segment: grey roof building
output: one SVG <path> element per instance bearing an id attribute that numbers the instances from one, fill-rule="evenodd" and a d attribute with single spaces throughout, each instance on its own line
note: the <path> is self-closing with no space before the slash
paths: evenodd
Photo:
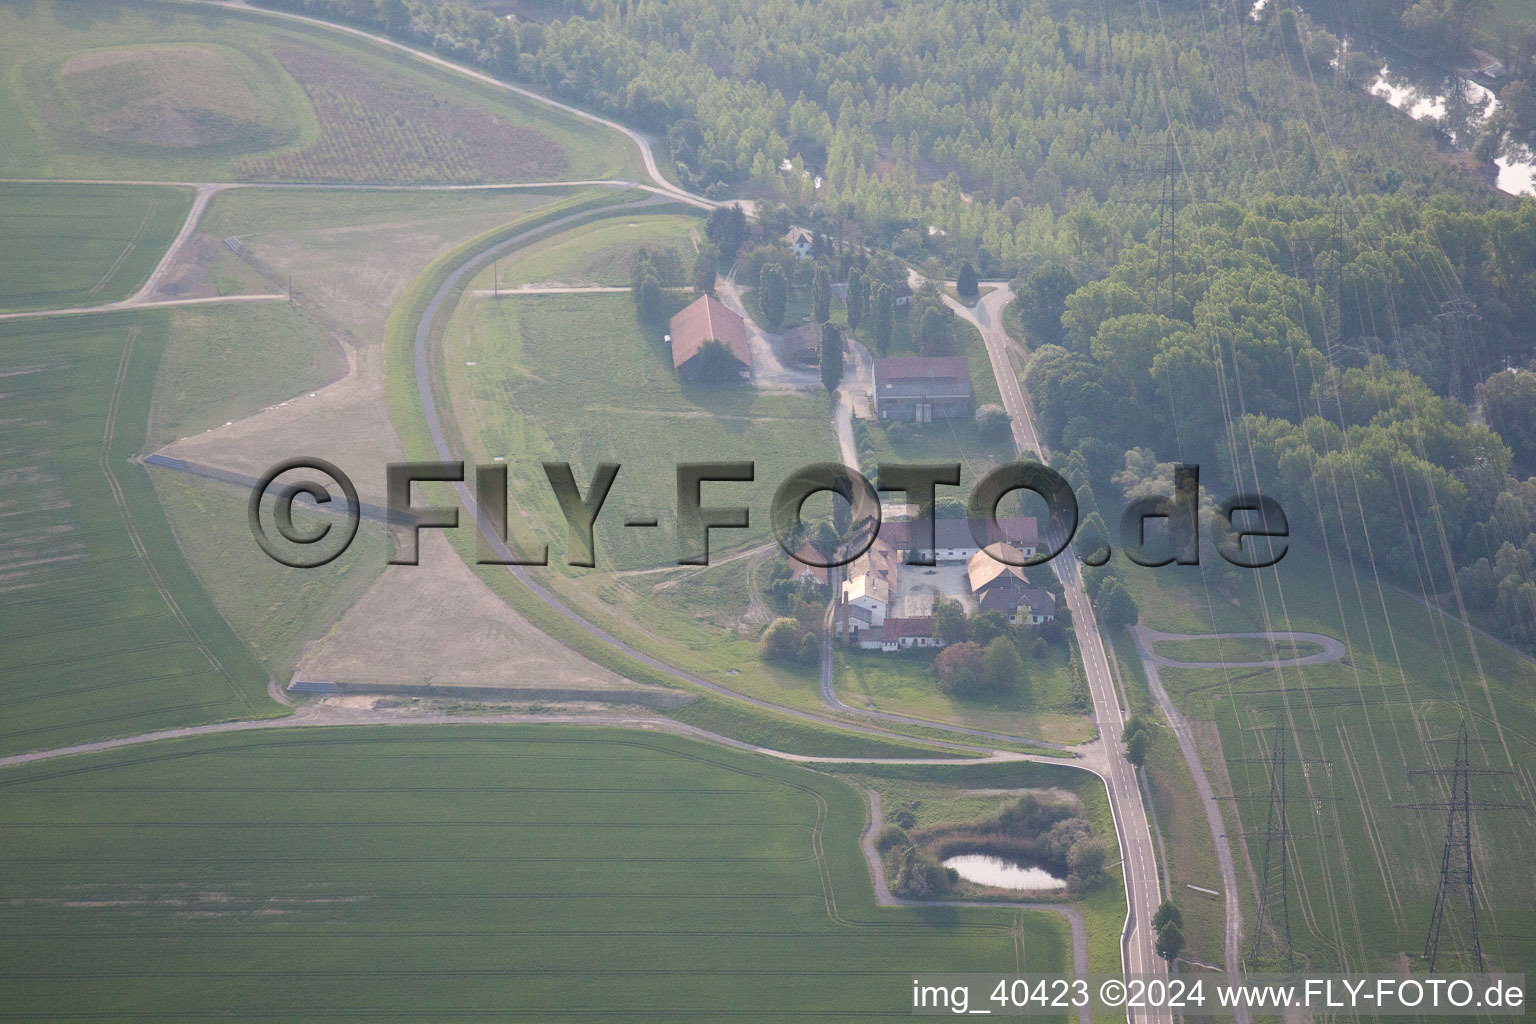
<path id="1" fill-rule="evenodd" d="M 937 420 L 968 418 L 972 411 L 972 391 L 967 358 L 962 357 L 896 357 L 876 359 L 874 365 L 874 403 L 877 419 L 884 421 L 930 422 Z"/>

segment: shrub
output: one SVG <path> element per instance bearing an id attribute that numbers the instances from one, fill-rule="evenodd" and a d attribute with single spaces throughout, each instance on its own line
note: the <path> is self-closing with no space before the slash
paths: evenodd
<path id="1" fill-rule="evenodd" d="M 894 849 L 911 845 L 910 837 L 903 827 L 896 824 L 887 824 L 880 830 L 875 839 L 875 846 L 878 852 L 883 855 Z"/>
<path id="2" fill-rule="evenodd" d="M 986 403 L 977 408 L 973 418 L 979 434 L 985 441 L 998 442 L 1008 438 L 1011 428 L 1011 418 L 1002 407 L 994 403 Z"/>
<path id="3" fill-rule="evenodd" d="M 1024 675 L 1022 662 L 1015 647 L 1007 638 L 1000 636 L 991 641 L 986 647 L 983 654 L 983 678 L 986 687 L 999 693 L 1012 691 L 1023 683 Z"/>
<path id="4" fill-rule="evenodd" d="M 811 632 L 806 632 L 800 642 L 795 657 L 796 662 L 806 665 L 816 665 L 820 658 L 820 645 L 815 634 Z"/>
<path id="5" fill-rule="evenodd" d="M 792 661 L 797 655 L 803 634 L 800 624 L 794 618 L 782 617 L 773 621 L 765 630 L 759 642 L 760 655 L 764 660 L 775 661 Z"/>
<path id="6" fill-rule="evenodd" d="M 962 697 L 974 696 L 986 688 L 983 650 L 977 643 L 967 641 L 949 646 L 942 650 L 935 661 L 935 670 L 940 691 L 947 695 Z"/>
<path id="7" fill-rule="evenodd" d="M 906 846 L 897 856 L 897 872 L 891 891 L 900 896 L 913 899 L 931 899 L 946 893 L 956 877 L 953 872 L 943 867 L 935 858 L 920 851 L 915 846 Z"/>

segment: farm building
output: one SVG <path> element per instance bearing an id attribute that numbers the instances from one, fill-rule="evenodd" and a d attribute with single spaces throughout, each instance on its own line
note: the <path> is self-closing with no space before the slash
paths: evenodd
<path id="1" fill-rule="evenodd" d="M 803 259 L 811 256 L 814 246 L 814 235 L 807 229 L 797 226 L 792 226 L 784 237 L 784 241 L 794 255 Z"/>
<path id="2" fill-rule="evenodd" d="M 977 600 L 978 607 L 982 612 L 1003 611 L 1011 616 L 1016 610 L 1029 583 L 1020 568 L 1000 561 L 989 556 L 986 552 L 979 551 L 968 560 L 967 570 L 970 587 Z"/>
<path id="3" fill-rule="evenodd" d="M 1032 557 L 1038 549 L 1037 526 L 1035 517 L 1002 517 L 996 520 L 976 520 L 989 549 L 996 545 L 1011 552 L 1010 557 Z M 982 549 L 972 529 L 972 520 L 939 518 L 935 522 L 935 561 L 940 564 L 969 563 Z M 882 522 L 878 539 L 905 555 L 916 546 L 911 521 Z"/>
<path id="4" fill-rule="evenodd" d="M 885 621 L 890 602 L 891 592 L 890 583 L 868 572 L 845 579 L 842 588 L 842 596 L 847 629 L 852 630 L 874 626 L 879 626 Z"/>
<path id="5" fill-rule="evenodd" d="M 880 628 L 863 631 L 856 637 L 860 648 L 868 650 L 892 651 L 915 648 L 931 649 L 945 646 L 935 634 L 933 617 L 907 618 L 886 618 Z"/>
<path id="6" fill-rule="evenodd" d="M 1009 619 L 1011 625 L 1026 621 L 1034 625 L 1039 625 L 1055 619 L 1056 601 L 1054 595 L 1043 589 L 1031 587 L 1024 590 L 1020 602 Z"/>
<path id="7" fill-rule="evenodd" d="M 784 331 L 782 344 L 784 361 L 802 367 L 813 368 L 819 366 L 821 347 L 821 327 L 819 323 L 812 322 L 795 326 Z"/>
<path id="8" fill-rule="evenodd" d="M 967 563 L 968 578 L 979 612 L 1001 611 L 1007 616 L 1012 625 L 1022 621 L 1037 625 L 1055 619 L 1055 598 L 1050 592 L 1030 584 L 1019 567 L 992 559 L 986 552 L 977 552 Z M 1010 545 L 1010 556 L 1016 557 L 1021 553 Z"/>
<path id="9" fill-rule="evenodd" d="M 703 295 L 671 318 L 668 337 L 675 369 L 680 379 L 689 380 L 699 379 L 702 369 L 699 354 L 707 341 L 718 340 L 739 365 L 736 369 L 740 377 L 750 378 L 752 371 L 751 353 L 744 319 L 727 308 L 712 296 Z"/>
<path id="10" fill-rule="evenodd" d="M 965 357 L 894 357 L 876 359 L 874 365 L 874 402 L 877 418 L 882 421 L 906 421 L 924 423 L 936 420 L 966 419 L 972 414 L 972 393 L 968 362 Z"/>
<path id="11" fill-rule="evenodd" d="M 829 582 L 828 569 L 818 564 L 824 557 L 808 543 L 801 546 L 790 560 L 792 578 L 797 581 L 812 580 L 825 586 Z"/>

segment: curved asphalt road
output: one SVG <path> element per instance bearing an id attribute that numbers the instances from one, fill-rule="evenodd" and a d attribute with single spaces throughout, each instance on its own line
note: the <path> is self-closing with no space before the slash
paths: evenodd
<path id="1" fill-rule="evenodd" d="M 1142 657 L 1164 667 L 1207 669 L 1240 668 L 1280 668 L 1305 666 L 1340 660 L 1346 652 L 1346 646 L 1335 638 L 1319 633 L 1286 631 L 1197 634 L 1181 634 L 1164 632 L 1138 625 L 1135 629 L 1140 647 L 1145 642 Z M 1278 659 L 1264 659 L 1242 662 L 1179 661 L 1157 654 L 1154 644 L 1165 641 L 1209 641 L 1224 639 L 1252 639 L 1282 642 L 1299 640 L 1315 644 L 1322 648 L 1318 653 Z"/>
<path id="2" fill-rule="evenodd" d="M 1071 612 L 1103 747 L 1099 773 L 1105 781 L 1121 847 L 1128 911 L 1122 937 L 1122 968 L 1130 974 L 1165 975 L 1169 967 L 1155 952 L 1155 936 L 1149 922 L 1163 896 L 1156 850 L 1136 770 L 1122 755 L 1122 737 L 1126 716 L 1112 675 L 1107 650 L 1092 607 L 1084 591 L 1077 555 L 1070 545 L 1050 563 L 1063 586 L 1066 603 Z M 1009 339 L 1002 325 L 1002 311 L 1014 297 L 1007 283 L 1003 283 L 968 307 L 946 295 L 944 301 L 981 333 L 1005 407 L 1010 416 L 1016 448 L 1022 453 L 1035 452 L 1044 462 L 1050 454 L 1034 428 L 1030 410 L 1009 357 Z M 1168 1013 L 1130 1012 L 1127 1018 L 1163 1022 L 1172 1020 Z"/>
<path id="3" fill-rule="evenodd" d="M 570 214 L 514 235 L 474 255 L 449 274 L 430 300 L 415 330 L 413 357 L 418 396 L 437 455 L 444 461 L 456 461 L 448 447 L 435 397 L 432 393 L 429 356 L 433 323 L 462 282 L 499 257 L 536 239 L 597 216 L 664 205 L 668 199 L 654 195 L 646 199 Z M 536 580 L 521 566 L 508 564 L 506 569 L 538 598 L 584 632 L 653 669 L 705 691 L 803 721 L 884 738 L 970 752 L 993 753 L 990 748 L 914 737 L 846 722 L 745 695 L 658 660 L 619 639 L 576 612 Z M 495 527 L 483 515 L 468 484 L 461 482 L 454 485 L 459 498 L 499 558 L 509 561 L 514 557 Z M 1058 764 L 1059 758 L 1040 758 Z"/>

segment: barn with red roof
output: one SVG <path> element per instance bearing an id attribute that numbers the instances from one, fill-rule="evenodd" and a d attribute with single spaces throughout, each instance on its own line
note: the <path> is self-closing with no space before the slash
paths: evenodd
<path id="1" fill-rule="evenodd" d="M 669 326 L 669 341 L 675 370 L 681 379 L 692 380 L 701 378 L 703 368 L 699 353 L 706 343 L 712 340 L 719 341 L 739 365 L 736 369 L 741 377 L 750 377 L 752 370 L 751 352 L 746 326 L 742 317 L 727 308 L 711 295 L 703 295 L 671 318 Z"/>

